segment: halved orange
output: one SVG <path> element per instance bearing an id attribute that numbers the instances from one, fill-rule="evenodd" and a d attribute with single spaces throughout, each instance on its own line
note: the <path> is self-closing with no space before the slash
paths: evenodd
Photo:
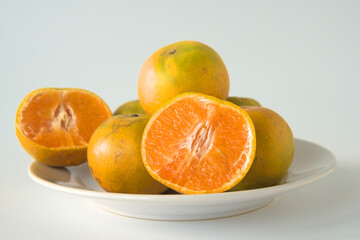
<path id="1" fill-rule="evenodd" d="M 187 93 L 177 96 L 155 113 L 150 119 L 144 131 L 142 142 L 142 155 L 144 164 L 149 173 L 158 181 L 178 192 L 188 194 L 216 193 L 226 191 L 239 183 L 249 170 L 255 155 L 256 143 L 254 126 L 248 114 L 239 107 L 229 102 L 199 93 Z"/>
<path id="2" fill-rule="evenodd" d="M 35 159 L 45 164 L 52 166 L 64 166 L 77 165 L 86 162 L 86 151 L 90 137 L 96 128 L 105 120 L 112 116 L 110 109 L 102 99 L 90 91 L 79 89 L 66 88 L 62 89 L 52 88 L 42 88 L 34 91 L 28 94 L 23 100 L 17 110 L 15 127 L 18 139 L 25 150 Z"/>

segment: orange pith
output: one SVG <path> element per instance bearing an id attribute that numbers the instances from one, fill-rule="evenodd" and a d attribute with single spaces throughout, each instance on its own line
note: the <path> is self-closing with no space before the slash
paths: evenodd
<path id="1" fill-rule="evenodd" d="M 89 140 L 93 132 L 98 126 L 102 122 L 111 116 L 111 112 L 108 106 L 96 95 L 88 91 L 81 89 L 67 89 L 46 88 L 36 90 L 27 95 L 19 106 L 16 116 L 16 133 L 20 142 L 27 152 L 37 160 L 49 165 L 55 166 L 76 165 L 86 161 L 86 149 Z"/>
<path id="2" fill-rule="evenodd" d="M 255 131 L 251 120 L 245 111 L 230 103 L 203 94 L 193 93 L 186 93 L 177 97 L 159 111 L 152 116 L 144 132 L 142 147 L 142 151 L 144 164 L 152 176 L 159 181 L 179 192 L 192 194 L 221 192 L 229 189 L 240 181 L 245 175 L 251 166 L 255 152 Z"/>

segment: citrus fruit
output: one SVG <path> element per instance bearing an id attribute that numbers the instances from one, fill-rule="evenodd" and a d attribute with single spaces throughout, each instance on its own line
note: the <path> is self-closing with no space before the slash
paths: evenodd
<path id="1" fill-rule="evenodd" d="M 239 97 L 232 96 L 227 98 L 227 101 L 229 101 L 237 105 L 238 106 L 261 106 L 261 104 L 257 101 L 256 100 L 251 98 Z"/>
<path id="2" fill-rule="evenodd" d="M 144 131 L 142 142 L 142 154 L 145 167 L 154 178 L 160 182 L 178 192 L 188 194 L 215 193 L 225 191 L 236 185 L 245 175 L 251 166 L 255 153 L 256 146 L 254 126 L 248 114 L 239 107 L 231 103 L 206 95 L 198 93 L 187 93 L 177 96 L 155 113 L 150 119 Z"/>
<path id="3" fill-rule="evenodd" d="M 151 177 L 145 168 L 141 156 L 141 142 L 143 131 L 149 119 L 149 115 L 139 114 L 125 114 L 123 115 L 117 115 L 110 118 L 104 122 L 96 129 L 91 138 L 89 143 L 87 155 L 89 168 L 92 175 L 98 184 L 105 190 L 109 192 L 128 193 L 145 193 L 152 194 L 164 192 L 168 188 L 163 185 Z"/>
<path id="4" fill-rule="evenodd" d="M 140 102 L 145 112 L 152 114 L 170 99 L 184 92 L 198 92 L 213 96 L 224 100 L 228 97 L 229 89 L 229 78 L 227 70 L 223 61 L 216 51 L 210 47 L 202 43 L 194 41 L 181 41 L 166 46 L 153 53 L 144 63 L 140 71 L 138 82 L 138 94 Z"/>
<path id="5" fill-rule="evenodd" d="M 285 120 L 277 113 L 267 108 L 261 107 L 249 106 L 243 108 L 250 116 L 254 124 L 256 133 L 256 143 L 257 147 L 254 161 L 248 173 L 240 183 L 235 186 L 232 190 L 243 190 L 266 187 L 272 186 L 278 184 L 285 176 L 293 160 L 295 149 L 294 137 L 291 129 Z"/>
<path id="6" fill-rule="evenodd" d="M 133 101 L 129 101 L 119 106 L 113 113 L 113 115 L 123 114 L 140 113 L 145 113 L 141 106 L 140 101 L 138 100 L 131 100 Z"/>
<path id="7" fill-rule="evenodd" d="M 23 100 L 18 108 L 16 115 L 16 121 L 15 125 L 17 138 L 25 150 L 36 160 L 50 166 L 66 166 L 77 165 L 86 162 L 86 150 L 90 137 L 99 124 L 111 116 L 111 111 L 105 102 L 93 93 L 86 90 L 66 88 L 62 89 L 50 88 L 42 88 L 34 91 L 28 94 Z"/>

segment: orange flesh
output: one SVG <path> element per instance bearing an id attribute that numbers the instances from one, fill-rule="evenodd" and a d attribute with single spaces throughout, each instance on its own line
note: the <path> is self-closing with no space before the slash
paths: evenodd
<path id="1" fill-rule="evenodd" d="M 104 107 L 104 103 L 94 96 L 84 91 L 76 90 L 48 89 L 34 93 L 24 102 L 18 117 L 18 121 L 21 127 L 23 133 L 27 138 L 40 145 L 53 148 L 62 147 L 87 146 L 92 133 L 100 123 L 111 116 L 108 109 Z"/>
<path id="2" fill-rule="evenodd" d="M 197 101 L 187 98 L 183 98 L 162 111 L 157 120 L 152 122 L 152 126 L 148 130 L 145 142 L 146 148 L 146 160 L 151 170 L 163 180 L 180 187 L 197 191 L 207 191 L 221 188 L 227 183 L 231 184 L 234 179 L 238 179 L 239 174 L 245 174 L 249 167 L 249 159 L 251 157 L 253 149 L 252 140 L 253 138 L 249 122 L 243 115 L 229 106 L 216 104 L 206 99 L 202 99 Z"/>

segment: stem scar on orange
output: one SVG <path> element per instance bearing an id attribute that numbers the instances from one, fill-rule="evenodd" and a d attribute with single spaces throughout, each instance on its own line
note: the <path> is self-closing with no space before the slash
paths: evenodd
<path id="1" fill-rule="evenodd" d="M 65 88 L 61 89 L 55 88 L 42 88 L 34 91 L 28 94 L 23 100 L 17 110 L 15 123 L 16 133 L 18 139 L 22 146 L 34 159 L 47 165 L 56 167 L 76 165 L 86 162 L 87 147 L 90 138 L 95 129 L 105 120 L 112 116 L 110 109 L 104 101 L 92 92 L 83 89 Z"/>
<path id="2" fill-rule="evenodd" d="M 249 170 L 255 155 L 256 143 L 254 126 L 248 114 L 239 107 L 229 102 L 199 93 L 184 93 L 174 98 L 151 117 L 144 131 L 141 148 L 143 160 L 145 166 L 153 178 L 178 192 L 188 194 L 216 193 L 226 191 L 239 183 Z"/>

